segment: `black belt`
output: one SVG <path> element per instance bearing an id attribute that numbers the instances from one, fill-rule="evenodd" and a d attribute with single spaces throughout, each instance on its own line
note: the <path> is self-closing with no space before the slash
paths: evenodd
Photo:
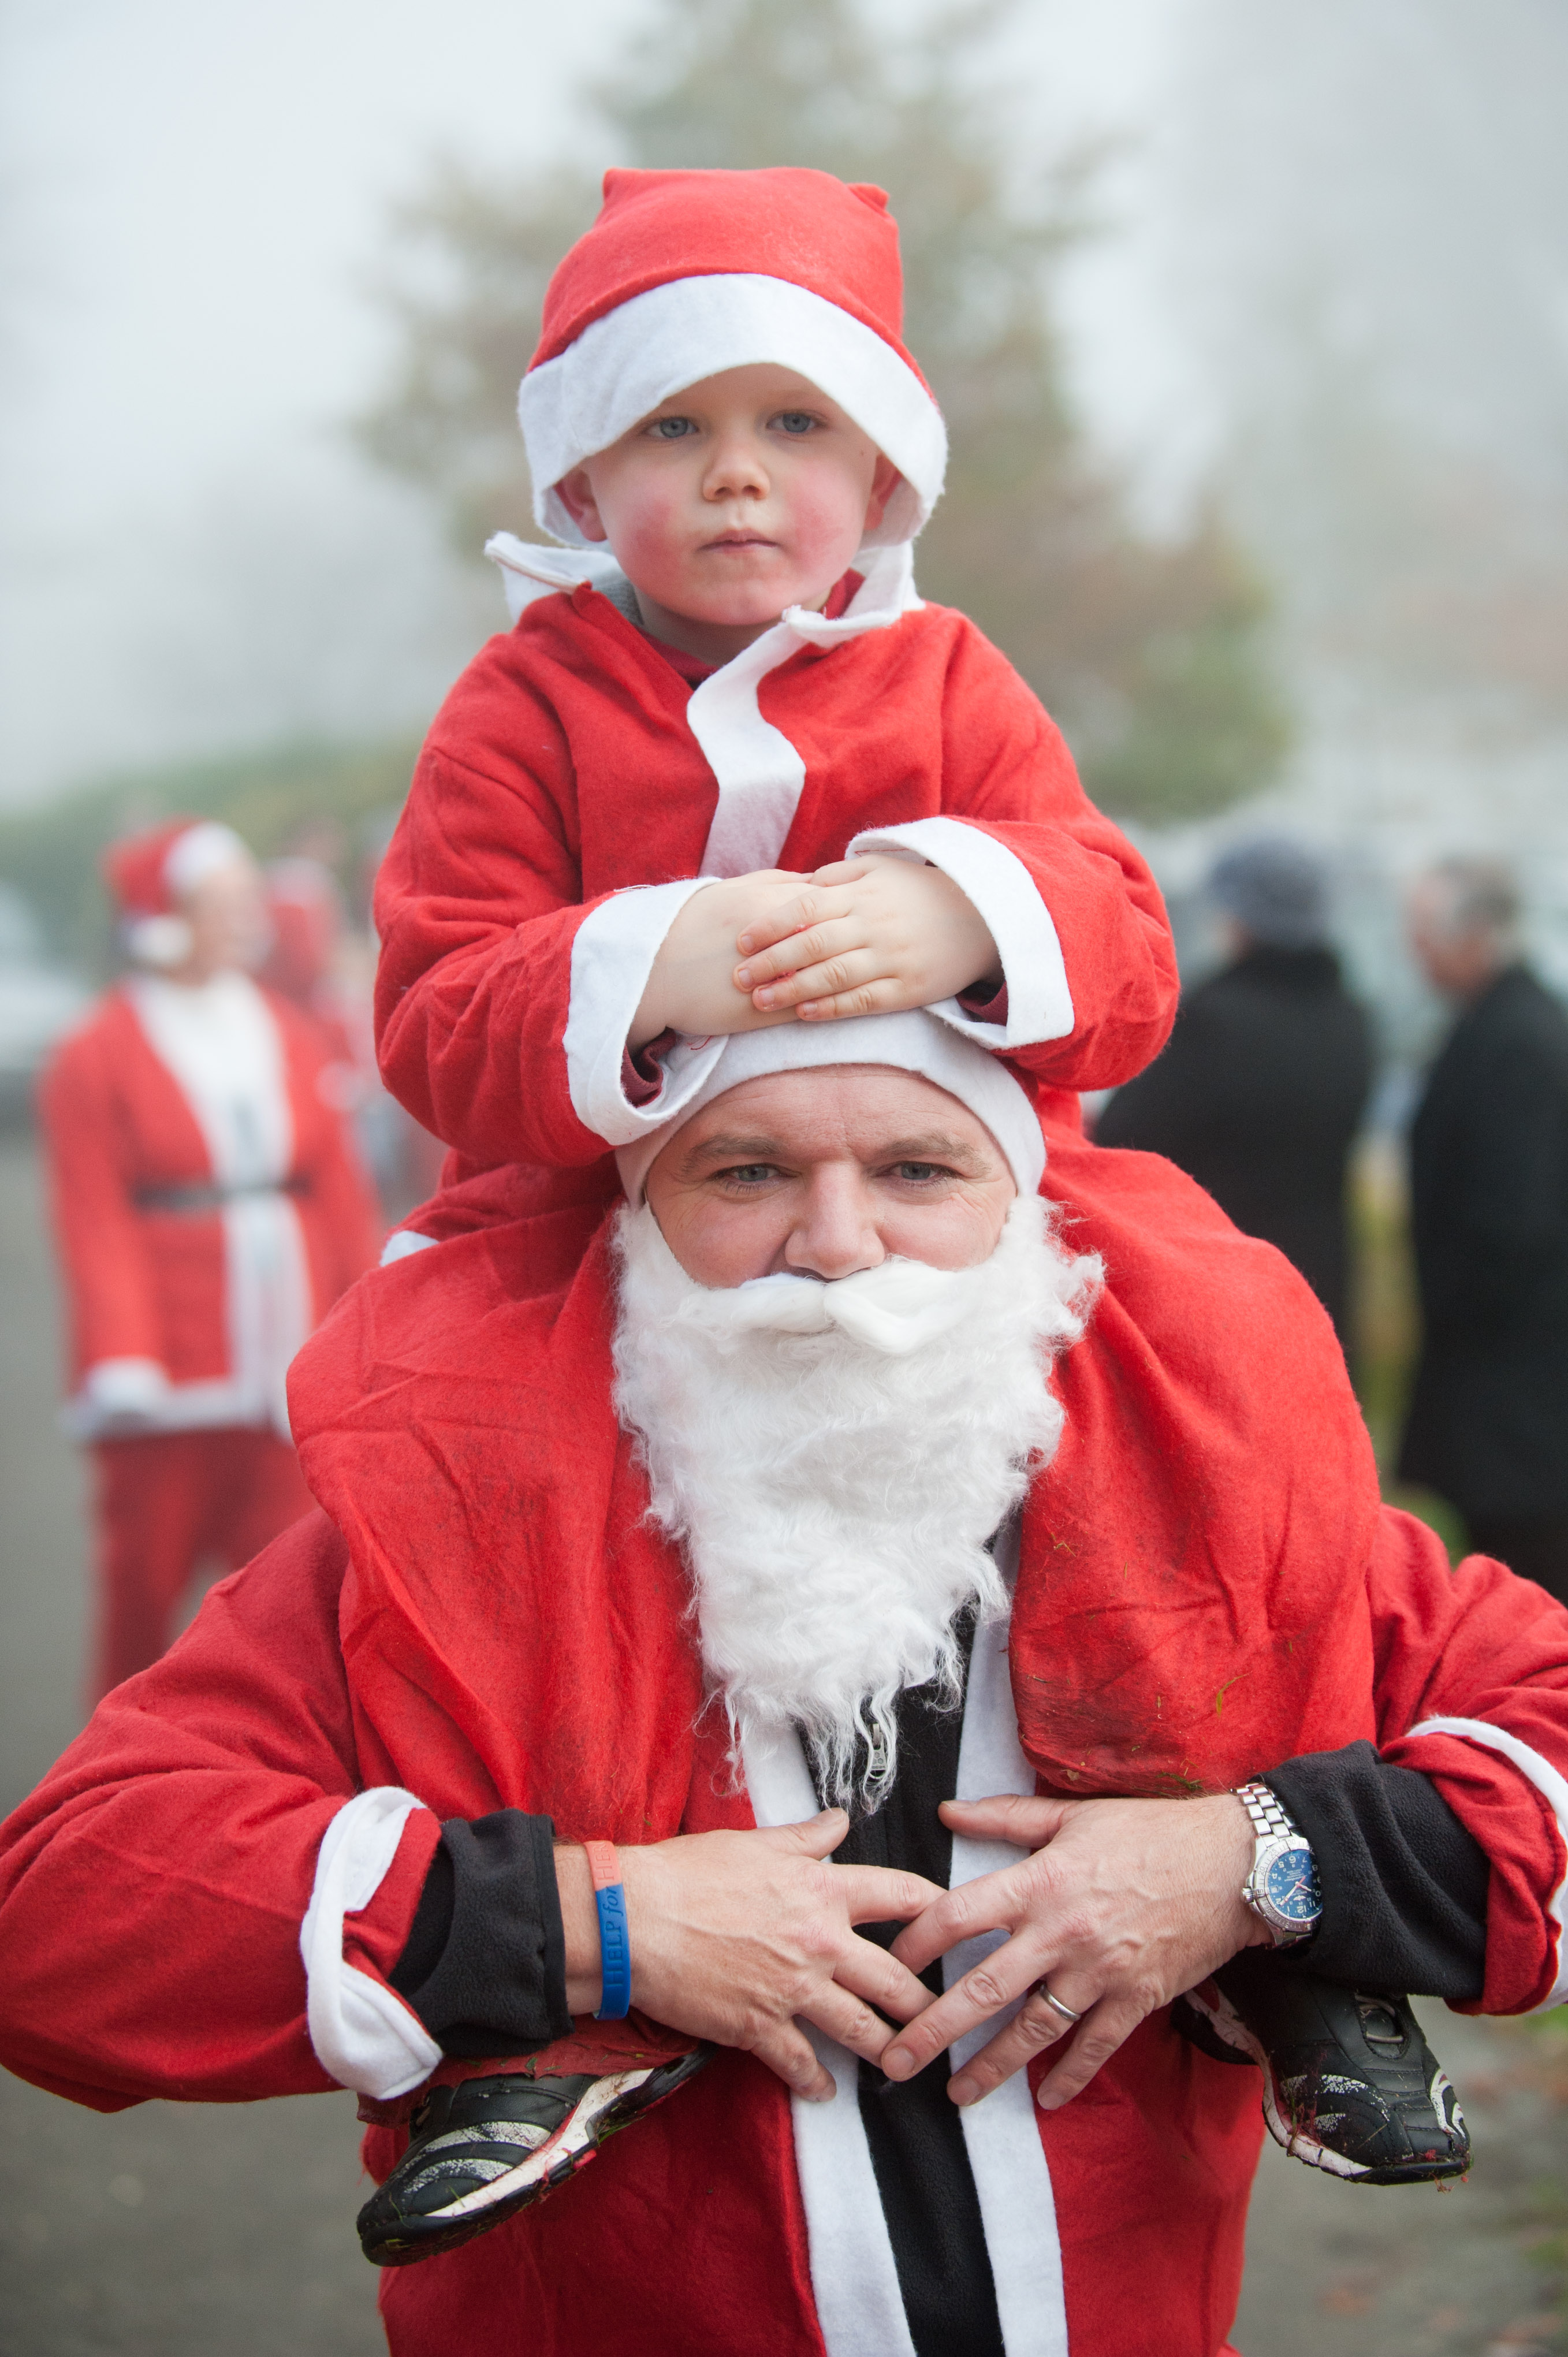
<path id="1" fill-rule="evenodd" d="M 311 1182 L 304 1177 L 295 1177 L 274 1184 L 227 1185 L 213 1183 L 138 1187 L 134 1193 L 137 1209 L 188 1215 L 212 1213 L 233 1202 L 308 1195 Z"/>

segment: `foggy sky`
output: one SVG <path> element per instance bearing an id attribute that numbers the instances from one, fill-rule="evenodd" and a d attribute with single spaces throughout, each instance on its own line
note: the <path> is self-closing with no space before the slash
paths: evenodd
<path id="1" fill-rule="evenodd" d="M 288 732 L 371 733 L 420 723 L 499 608 L 453 567 L 418 501 L 371 476 L 349 450 L 343 424 L 385 372 L 389 331 L 365 290 L 385 244 L 387 207 L 439 150 L 514 169 L 599 145 L 570 96 L 636 19 L 641 0 L 567 11 L 524 0 L 270 0 L 266 9 L 221 9 L 199 0 L 0 0 L 0 272 L 5 367 L 0 802 L 172 755 L 249 745 Z M 1027 0 L 1004 57 L 1019 156 L 1102 129 L 1117 135 L 1097 197 L 1105 231 L 1071 266 L 1061 291 L 1076 385 L 1091 428 L 1133 470 L 1143 512 L 1157 525 L 1212 474 L 1226 479 L 1294 614 L 1337 597 L 1347 552 L 1325 523 L 1325 457 L 1304 424 L 1325 361 L 1395 433 L 1479 457 L 1520 486 L 1520 508 L 1568 474 L 1568 144 L 1561 136 L 1568 15 L 1548 0 Z"/>

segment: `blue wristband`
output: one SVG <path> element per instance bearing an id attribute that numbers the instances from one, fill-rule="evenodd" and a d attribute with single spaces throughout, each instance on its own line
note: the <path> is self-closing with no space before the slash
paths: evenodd
<path id="1" fill-rule="evenodd" d="M 599 2019 L 621 2019 L 628 2013 L 631 2001 L 631 1975 L 628 1930 L 623 1884 L 607 1878 L 618 1864 L 612 1846 L 596 1842 L 585 1845 L 593 1874 L 601 1942 L 601 2003 L 595 2017 Z"/>

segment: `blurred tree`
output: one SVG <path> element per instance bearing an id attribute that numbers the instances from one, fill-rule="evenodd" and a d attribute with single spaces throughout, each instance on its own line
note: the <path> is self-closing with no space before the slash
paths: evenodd
<path id="1" fill-rule="evenodd" d="M 1213 515 L 1168 543 L 1142 538 L 1129 524 L 1119 486 L 1091 460 L 1067 399 L 1050 301 L 1052 264 L 1085 229 L 1082 200 L 1093 157 L 1071 155 L 1013 189 L 997 133 L 1001 101 L 979 76 L 1007 0 L 970 0 L 895 47 L 865 27 L 851 1 L 664 0 L 623 70 L 596 92 L 618 155 L 643 166 L 811 165 L 887 187 L 900 224 L 907 278 L 907 335 L 947 414 L 953 449 L 946 495 L 919 545 L 919 580 L 929 595 L 968 611 L 1012 657 L 1064 726 L 1096 796 L 1120 813 L 1169 821 L 1219 808 L 1264 784 L 1283 751 L 1287 728 L 1262 649 L 1266 601 L 1260 583 Z M 596 183 L 566 171 L 511 185 L 487 183 L 450 162 L 396 216 L 401 274 L 386 290 L 402 325 L 401 369 L 383 404 L 361 423 L 364 444 L 380 461 L 438 494 L 466 550 L 501 522 L 530 530 L 527 479 L 515 419 L 516 389 L 537 337 L 540 303 L 551 267 L 596 210 Z"/>

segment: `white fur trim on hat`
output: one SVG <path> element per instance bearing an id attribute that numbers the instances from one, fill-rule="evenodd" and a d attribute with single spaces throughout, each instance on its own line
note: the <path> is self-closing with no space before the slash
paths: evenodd
<path id="1" fill-rule="evenodd" d="M 187 896 L 212 874 L 239 862 L 250 863 L 251 854 L 241 837 L 231 828 L 218 822 L 205 822 L 188 828 L 175 840 L 164 862 L 164 875 L 171 896 L 177 899 Z"/>
<path id="2" fill-rule="evenodd" d="M 903 477 L 866 547 L 891 546 L 914 537 L 927 520 L 941 491 L 948 449 L 941 413 L 917 374 L 880 335 L 835 304 L 791 282 L 764 275 L 718 274 L 675 280 L 639 294 L 588 326 L 569 348 L 523 377 L 517 405 L 533 479 L 535 521 L 562 540 L 581 544 L 584 536 L 555 490 L 573 468 L 609 447 L 662 402 L 711 375 L 742 366 L 771 362 L 798 371 L 840 406 L 876 444 Z"/>
<path id="3" fill-rule="evenodd" d="M 664 1146 L 699 1110 L 743 1082 L 781 1072 L 843 1065 L 883 1065 L 916 1073 L 952 1095 L 984 1124 L 1006 1158 L 1021 1194 L 1037 1193 L 1046 1166 L 1045 1142 L 1037 1115 L 1027 1093 L 1004 1064 L 922 1009 L 819 1024 L 790 1023 L 732 1036 L 701 1087 L 671 1119 L 618 1151 L 617 1161 L 627 1200 L 639 1205 L 648 1171 Z M 712 1041 L 682 1039 L 663 1060 L 667 1086 L 679 1087 L 684 1066 L 711 1050 Z"/>

